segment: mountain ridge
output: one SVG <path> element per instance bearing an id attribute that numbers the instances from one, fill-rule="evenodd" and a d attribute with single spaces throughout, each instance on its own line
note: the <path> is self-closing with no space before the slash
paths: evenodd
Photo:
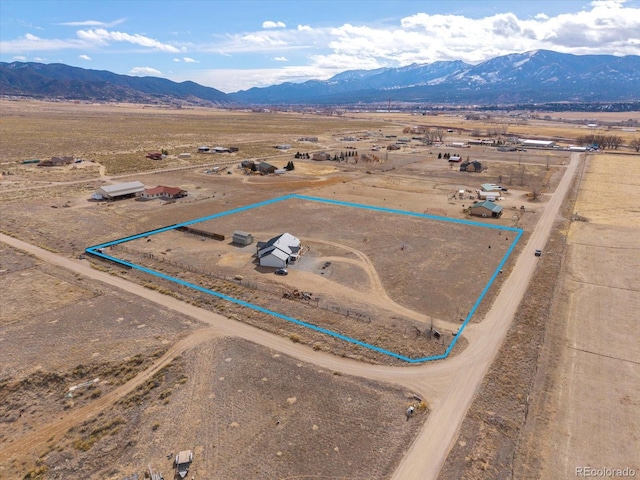
<path id="1" fill-rule="evenodd" d="M 348 70 L 337 74 L 327 80 L 311 80 L 301 83 L 287 82 L 267 87 L 257 87 L 228 94 L 190 81 L 178 83 L 162 78 L 121 75 L 103 70 L 92 70 L 60 64 L 0 62 L 0 95 L 94 101 L 125 101 L 137 103 L 171 103 L 213 106 L 250 105 L 336 105 L 385 103 L 389 101 L 428 104 L 477 104 L 482 105 L 563 102 L 627 102 L 640 100 L 640 56 L 574 55 L 545 50 L 536 50 L 496 57 L 474 65 L 458 60 L 364 70 Z"/>

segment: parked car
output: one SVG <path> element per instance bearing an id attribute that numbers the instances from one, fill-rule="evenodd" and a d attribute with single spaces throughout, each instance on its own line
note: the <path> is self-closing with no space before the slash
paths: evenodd
<path id="1" fill-rule="evenodd" d="M 540 257 L 542 253 L 543 252 L 539 249 L 536 249 L 535 252 L 535 256 Z"/>
<path id="2" fill-rule="evenodd" d="M 284 269 L 279 269 L 274 272 L 277 275 L 288 275 L 288 270 L 283 268 Z"/>

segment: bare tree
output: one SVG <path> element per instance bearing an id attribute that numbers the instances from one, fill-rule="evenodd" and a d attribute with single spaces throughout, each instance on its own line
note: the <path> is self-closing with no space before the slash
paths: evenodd
<path id="1" fill-rule="evenodd" d="M 635 137 L 637 138 L 632 139 L 630 143 L 630 147 L 634 149 L 636 152 L 640 152 L 640 137 Z"/>
<path id="2" fill-rule="evenodd" d="M 531 198 L 534 200 L 538 199 L 541 193 L 542 187 L 541 183 L 539 179 L 536 179 L 531 182 Z"/>

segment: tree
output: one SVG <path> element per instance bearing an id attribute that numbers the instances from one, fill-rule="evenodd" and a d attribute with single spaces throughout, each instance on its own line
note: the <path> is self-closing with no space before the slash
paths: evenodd
<path id="1" fill-rule="evenodd" d="M 640 152 L 640 137 L 635 137 L 637 138 L 632 139 L 630 143 L 630 147 L 634 149 L 636 152 Z"/>
<path id="2" fill-rule="evenodd" d="M 441 151 L 438 155 L 438 159 L 441 159 L 442 158 L 442 154 Z"/>

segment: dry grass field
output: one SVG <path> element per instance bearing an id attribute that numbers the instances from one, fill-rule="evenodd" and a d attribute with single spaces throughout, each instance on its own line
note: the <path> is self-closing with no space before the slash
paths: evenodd
<path id="1" fill-rule="evenodd" d="M 283 478 L 316 476 L 390 478 L 427 417 L 427 408 L 409 423 L 403 415 L 414 393 L 397 386 L 328 371 L 243 340 L 223 337 L 191 318 L 124 291 L 49 264 L 2 244 L 0 339 L 0 478 L 131 478 L 142 475 L 149 462 L 167 477 L 171 468 L 166 456 L 188 446 L 195 451 L 195 478 Z M 561 178 L 570 156 L 562 151 L 501 152 L 477 146 L 457 153 L 479 160 L 488 168 L 480 174 L 462 172 L 437 156 L 453 148 L 425 146 L 415 140 L 398 151 L 372 151 L 373 146 L 394 143 L 384 135 L 401 135 L 405 126 L 426 124 L 456 126 L 448 141 L 467 140 L 470 132 L 510 121 L 508 131 L 527 137 L 543 127 L 507 119 L 469 121 L 453 116 L 418 117 L 394 114 L 333 117 L 287 113 L 256 114 L 199 109 L 170 110 L 124 105 L 76 105 L 2 101 L 0 135 L 4 139 L 0 159 L 1 232 L 71 259 L 79 256 L 88 246 L 293 193 L 458 219 L 470 219 L 463 211 L 480 183 L 499 182 L 510 188 L 501 202 L 506 212 L 500 219 L 477 219 L 486 223 L 524 228 L 527 239 Z M 172 232 L 112 249 L 114 254 L 275 311 L 317 323 L 412 357 L 441 353 L 513 240 L 513 233 L 294 200 L 197 225 L 227 236 L 223 243 Z M 210 311 L 247 323 L 320 351 L 369 363 L 400 363 L 385 356 L 230 304 L 144 274 L 90 258 L 85 264 Z M 227 240 L 236 229 L 249 231 L 261 241 L 286 230 L 302 239 L 307 251 L 286 277 L 279 278 L 252 263 L 251 250 L 231 246 Z M 187 189 L 188 196 L 175 202 L 126 200 L 114 202 L 89 201 L 99 186 L 132 180 Z M 378 156 L 378 162 L 316 162 L 292 158 L 295 151 L 340 153 L 348 147 Z M 237 166 L 242 159 L 267 160 L 280 168 L 293 159 L 296 170 L 281 176 L 245 175 Z M 84 159 L 83 163 L 47 168 L 20 163 L 26 159 L 68 155 Z M 239 147 L 234 154 L 198 155 L 198 145 Z M 502 282 L 500 275 L 472 321 L 479 324 Z M 591 221 L 606 217 L 586 198 L 577 211 Z M 282 298 L 293 289 L 311 291 L 318 304 Z M 568 138 L 580 130 L 566 125 L 559 131 L 548 121 L 553 138 Z M 166 148 L 171 155 L 160 161 L 145 160 L 145 153 Z M 425 335 L 432 320 L 445 336 L 440 342 Z M 469 344 L 463 334 L 453 353 L 458 356 Z M 206 173 L 211 164 L 228 167 L 218 174 Z M 69 394 L 69 387 L 94 379 L 98 380 Z M 298 142 L 301 136 L 318 136 L 318 143 Z M 272 148 L 281 142 L 293 145 L 288 152 Z M 635 184 L 615 190 L 631 196 Z M 33 445 L 27 453 L 14 451 L 22 444 Z M 466 190 L 466 199 L 451 198 L 460 189 Z M 359 137 L 359 141 L 342 142 L 344 135 Z M 191 159 L 177 158 L 181 152 L 192 152 Z M 515 258 L 503 267 L 508 274 Z M 508 404 L 505 395 L 495 408 Z M 625 216 L 636 212 L 623 206 Z M 244 285 L 232 279 L 241 274 Z"/>

